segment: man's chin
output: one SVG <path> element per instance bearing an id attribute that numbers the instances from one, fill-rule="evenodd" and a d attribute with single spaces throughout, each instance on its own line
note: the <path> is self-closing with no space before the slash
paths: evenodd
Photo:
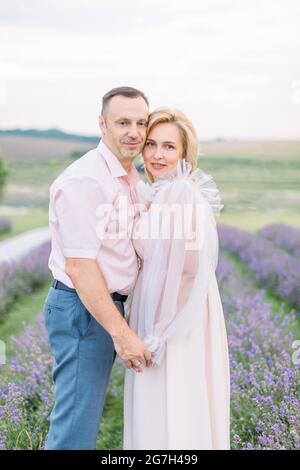
<path id="1" fill-rule="evenodd" d="M 127 149 L 124 151 L 122 151 L 122 156 L 127 159 L 133 159 L 142 152 L 140 148 L 136 148 L 134 149 Z"/>

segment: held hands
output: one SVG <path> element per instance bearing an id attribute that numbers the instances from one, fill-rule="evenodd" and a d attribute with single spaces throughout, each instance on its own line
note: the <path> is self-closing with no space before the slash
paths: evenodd
<path id="1" fill-rule="evenodd" d="M 133 367 L 135 366 L 129 367 L 127 367 L 124 362 L 124 360 L 123 362 L 120 358 L 119 360 L 120 362 L 125 368 L 130 369 L 130 368 L 136 372 L 137 373 L 142 373 L 143 371 L 143 370 L 142 366 L 138 367 Z"/>
<path id="2" fill-rule="evenodd" d="M 112 337 L 114 344 L 115 350 L 120 359 L 122 364 L 127 368 L 131 368 L 137 373 L 143 372 L 142 366 L 152 367 L 151 353 L 143 342 L 129 327 L 124 325 L 124 327 L 120 334 L 116 336 Z"/>

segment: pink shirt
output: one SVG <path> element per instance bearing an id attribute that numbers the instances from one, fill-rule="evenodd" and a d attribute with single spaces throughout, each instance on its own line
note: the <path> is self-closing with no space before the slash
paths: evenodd
<path id="1" fill-rule="evenodd" d="M 117 292 L 127 296 L 133 289 L 138 274 L 138 260 L 131 239 L 130 228 L 134 219 L 133 206 L 135 199 L 135 185 L 141 179 L 134 165 L 128 175 L 117 158 L 101 140 L 97 148 L 90 151 L 66 168 L 56 179 L 50 187 L 49 220 L 52 242 L 52 247 L 48 265 L 54 278 L 70 287 L 74 287 L 70 278 L 65 271 L 65 257 L 96 259 L 103 274 L 110 293 Z"/>

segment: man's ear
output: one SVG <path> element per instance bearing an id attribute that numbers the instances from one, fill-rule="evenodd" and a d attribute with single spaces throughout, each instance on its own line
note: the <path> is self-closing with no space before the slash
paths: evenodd
<path id="1" fill-rule="evenodd" d="M 104 118 L 103 115 L 100 115 L 99 118 L 99 126 L 102 136 L 104 136 L 106 132 L 106 123 Z"/>

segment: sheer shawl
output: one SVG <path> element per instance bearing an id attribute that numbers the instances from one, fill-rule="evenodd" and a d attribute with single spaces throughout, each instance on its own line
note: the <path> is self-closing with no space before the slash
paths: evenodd
<path id="1" fill-rule="evenodd" d="M 151 205 L 146 218 L 143 218 L 142 232 L 137 236 L 143 236 L 144 258 L 139 287 L 140 291 L 138 308 L 139 322 L 138 333 L 152 353 L 153 365 L 159 366 L 164 355 L 166 342 L 188 333 L 206 307 L 207 294 L 210 280 L 216 269 L 218 260 L 218 239 L 214 215 L 218 215 L 223 206 L 220 202 L 220 196 L 212 177 L 199 169 L 193 172 L 190 165 L 183 160 L 179 160 L 176 173 L 160 178 L 150 187 L 144 183 L 137 189 L 140 199 L 151 200 Z"/>

